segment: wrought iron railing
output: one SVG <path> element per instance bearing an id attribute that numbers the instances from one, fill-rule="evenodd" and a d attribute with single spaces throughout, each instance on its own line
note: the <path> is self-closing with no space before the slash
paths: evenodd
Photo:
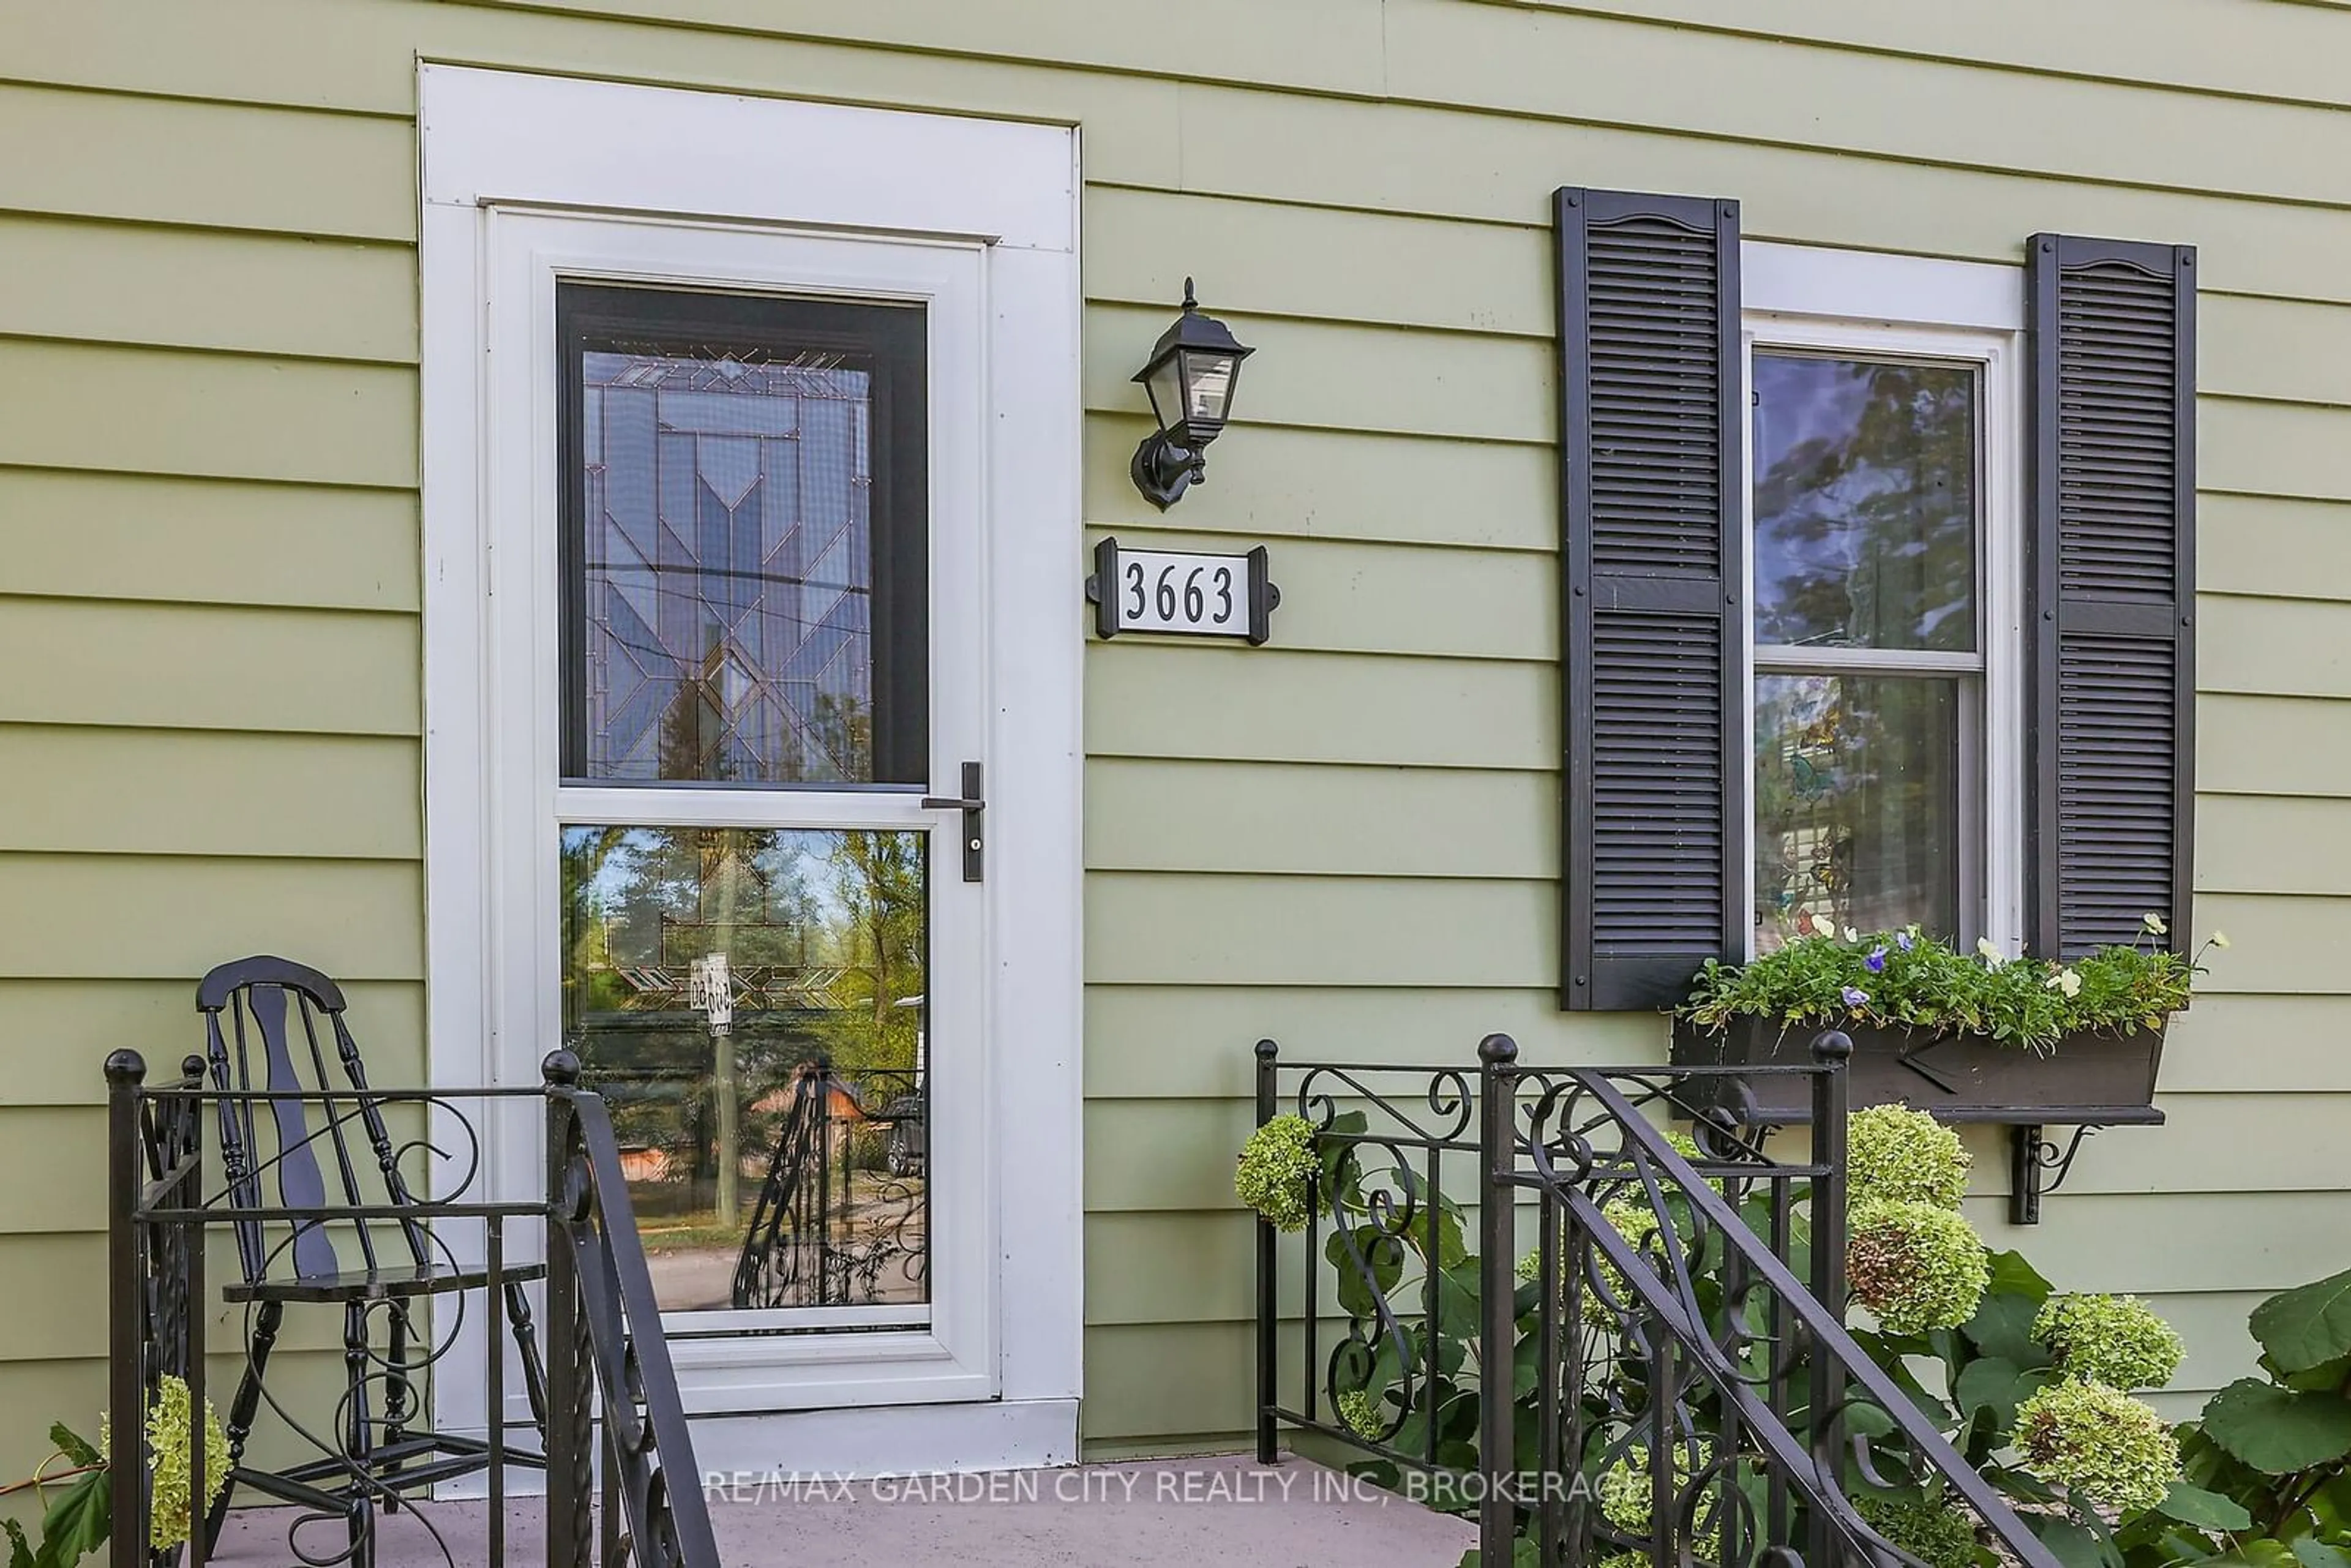
<path id="1" fill-rule="evenodd" d="M 287 1562 L 372 1568 L 383 1514 L 414 1514 L 425 1552 L 448 1563 L 505 1568 L 508 1558 L 508 1466 L 547 1469 L 548 1568 L 717 1568 L 718 1562 L 684 1413 L 606 1112 L 567 1051 L 549 1056 L 540 1088 L 450 1092 L 350 1089 L 237 1091 L 211 1086 L 204 1057 L 188 1057 L 177 1081 L 151 1085 L 136 1051 L 110 1058 L 110 1559 L 114 1568 L 201 1568 L 214 1547 L 204 1507 L 161 1532 L 175 1544 L 152 1545 L 156 1499 L 149 1413 L 167 1376 L 186 1384 L 188 1431 L 160 1434 L 196 1477 L 218 1473 L 225 1456 L 206 1451 L 207 1369 L 268 1359 L 278 1317 L 249 1311 L 254 1299 L 345 1302 L 350 1384 L 330 1408 L 314 1411 L 246 1377 L 227 1416 L 231 1485 L 296 1505 L 284 1548 Z M 367 1201 L 274 1206 L 263 1201 L 264 1179 L 298 1150 L 340 1149 L 335 1130 L 371 1116 L 397 1124 L 380 1171 L 360 1170 L 339 1153 L 346 1193 L 372 1179 Z M 496 1118 L 522 1136 L 534 1107 L 546 1118 L 545 1187 L 507 1200 L 471 1197 L 485 1166 L 479 1120 Z M 298 1239 L 365 1236 L 371 1228 L 423 1239 L 431 1261 L 413 1270 L 377 1263 L 324 1281 L 287 1269 Z M 478 1435 L 424 1434 L 434 1378 L 459 1364 L 482 1383 L 485 1419 Z M 483 1476 L 487 1507 L 460 1540 L 419 1493 L 459 1472 Z M 251 1126 L 261 1105 L 290 1134 L 280 1146 L 207 1151 L 206 1124 Z M 263 1469 L 244 1452 L 258 1401 L 278 1416 L 277 1438 L 308 1453 Z M 506 1336 L 517 1328 L 532 1407 L 528 1438 L 510 1437 Z M 241 1343 L 207 1343 L 215 1293 L 249 1303 Z M 541 1396 L 523 1284 L 543 1274 L 546 1385 Z M 227 1292 L 207 1277 L 207 1239 L 225 1231 L 235 1239 Z M 284 1238 L 261 1250 L 258 1282 L 245 1256 L 262 1233 Z M 411 1289 L 418 1273 L 462 1285 L 439 1292 Z M 486 1328 L 468 1334 L 468 1312 L 487 1315 Z"/>
<path id="2" fill-rule="evenodd" d="M 2055 1568 L 2047 1549 L 1844 1328 L 1845 1040 L 1830 1034 L 1807 1066 L 1737 1069 L 1804 1077 L 1814 1113 L 1800 1150 L 1727 1110 L 1725 1070 L 1528 1067 L 1500 1035 L 1483 1041 L 1476 1069 L 1283 1062 L 1270 1041 L 1259 1045 L 1259 1121 L 1294 1112 L 1312 1125 L 1320 1171 L 1301 1281 L 1284 1286 L 1280 1233 L 1259 1226 L 1258 1453 L 1272 1463 L 1286 1430 L 1344 1446 L 1372 1475 L 1478 1517 L 1482 1563 L 1560 1568 L 1633 1563 L 1748 1568 L 1762 1563 L 1917 1565 L 1869 1523 L 1867 1499 L 1917 1496 L 1968 1515 L 1982 1540 L 2024 1568 Z M 1282 1397 L 1294 1354 L 1297 1396 Z"/>

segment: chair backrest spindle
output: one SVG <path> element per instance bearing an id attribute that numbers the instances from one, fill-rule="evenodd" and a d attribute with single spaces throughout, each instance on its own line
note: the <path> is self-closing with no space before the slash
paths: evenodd
<path id="1" fill-rule="evenodd" d="M 262 1176 L 274 1166 L 278 1207 L 323 1212 L 329 1208 L 328 1175 L 319 1147 L 327 1145 L 343 1207 L 412 1206 L 417 1201 L 399 1168 L 400 1155 L 344 1017 L 346 1003 L 340 988 L 321 972 L 281 958 L 259 956 L 219 966 L 199 984 L 198 1008 L 206 1019 L 206 1059 L 214 1088 L 235 1097 L 219 1101 L 218 1123 L 226 1189 L 233 1208 L 267 1207 Z M 277 1252 L 290 1251 L 294 1277 L 308 1280 L 333 1277 L 343 1268 L 324 1219 L 294 1218 L 287 1246 L 270 1249 L 260 1220 L 235 1222 L 240 1265 L 249 1284 L 266 1278 Z M 422 1221 L 402 1217 L 397 1225 L 409 1263 L 427 1264 L 431 1243 Z M 362 1219 L 351 1227 L 365 1268 L 381 1266 L 373 1225 Z M 355 1155 L 348 1130 L 356 1121 L 369 1142 L 366 1155 Z M 265 1151 L 256 1108 L 265 1103 L 272 1141 Z M 332 1035 L 332 1061 L 319 1023 L 322 1014 Z M 369 1172 L 380 1176 L 382 1191 L 370 1191 Z M 298 1052 L 293 1030 L 298 1018 L 302 1050 Z"/>

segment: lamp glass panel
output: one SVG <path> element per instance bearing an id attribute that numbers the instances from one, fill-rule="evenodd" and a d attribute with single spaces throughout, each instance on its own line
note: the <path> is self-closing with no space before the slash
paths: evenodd
<path id="1" fill-rule="evenodd" d="M 1179 354 L 1172 353 L 1148 371 L 1145 385 L 1159 429 L 1164 432 L 1177 428 L 1185 420 L 1185 407 Z"/>
<path id="2" fill-rule="evenodd" d="M 1179 356 L 1184 365 L 1186 420 L 1220 425 L 1227 420 L 1233 384 L 1238 373 L 1238 359 L 1229 353 L 1185 350 Z"/>

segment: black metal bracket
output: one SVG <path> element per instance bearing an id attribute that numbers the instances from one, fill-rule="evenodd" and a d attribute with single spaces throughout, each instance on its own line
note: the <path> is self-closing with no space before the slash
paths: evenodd
<path id="1" fill-rule="evenodd" d="M 2063 1149 L 2044 1135 L 2043 1125 L 2022 1124 L 2011 1127 L 2011 1223 L 2021 1227 L 2040 1223 L 2042 1197 L 2056 1191 L 2067 1177 L 2085 1139 L 2101 1128 L 2089 1124 L 2077 1125 Z"/>
<path id="2" fill-rule="evenodd" d="M 925 797 L 921 803 L 925 810 L 957 810 L 961 812 L 961 838 L 963 852 L 963 880 L 971 883 L 984 881 L 985 850 L 984 813 L 986 809 L 983 763 L 967 760 L 961 767 L 961 796 L 955 798 Z"/>
<path id="3" fill-rule="evenodd" d="M 1206 471 L 1205 452 L 1176 444 L 1164 431 L 1156 431 L 1143 439 L 1130 461 L 1130 477 L 1141 494 L 1163 512 L 1172 507 L 1194 483 L 1204 482 Z"/>

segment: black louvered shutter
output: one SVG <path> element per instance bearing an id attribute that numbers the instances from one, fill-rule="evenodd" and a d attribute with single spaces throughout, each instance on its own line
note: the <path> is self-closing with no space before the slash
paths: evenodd
<path id="1" fill-rule="evenodd" d="M 2190 916 L 2193 806 L 2194 250 L 2185 247 L 2040 235 L 2030 241 L 2029 288 L 2033 338 L 2031 782 L 2028 904 L 2034 951 L 2068 956 L 2142 936 L 2144 915 L 2158 913 L 2181 941 Z"/>
<path id="2" fill-rule="evenodd" d="M 1728 201 L 1566 189 L 1557 193 L 1562 335 L 1565 722 L 1563 1005 L 1575 1009 L 1650 1009 L 1681 1001 L 1700 962 L 1733 951 L 1746 827 L 1743 697 L 1732 689 L 1740 671 L 1741 433 L 1738 204 Z"/>

